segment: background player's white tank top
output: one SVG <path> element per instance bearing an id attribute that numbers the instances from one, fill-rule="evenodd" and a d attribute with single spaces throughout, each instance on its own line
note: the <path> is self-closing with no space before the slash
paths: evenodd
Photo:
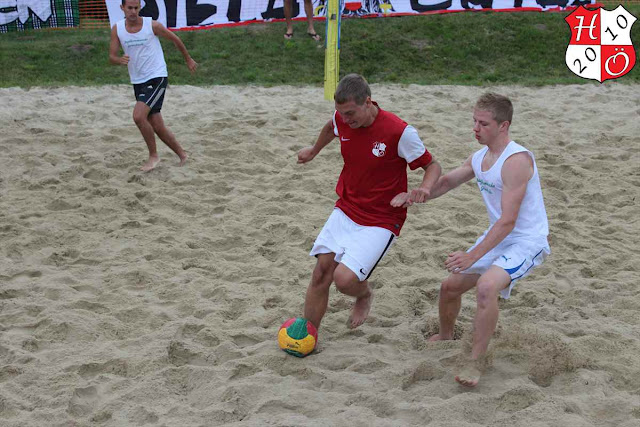
<path id="1" fill-rule="evenodd" d="M 118 37 L 125 53 L 130 57 L 128 68 L 132 85 L 133 84 L 143 83 L 151 79 L 159 77 L 168 77 L 168 74 L 163 52 L 159 39 L 153 32 L 152 25 L 152 18 L 148 17 L 143 17 L 143 22 L 142 29 L 136 33 L 128 33 L 125 27 L 125 20 L 120 21 L 116 24 Z"/>
<path id="2" fill-rule="evenodd" d="M 534 172 L 528 183 L 526 191 L 515 226 L 508 237 L 525 237 L 537 239 L 548 236 L 548 221 L 543 199 L 538 171 L 534 156 L 531 152 L 515 142 L 511 141 L 491 168 L 485 172 L 482 172 L 482 161 L 488 150 L 488 146 L 483 148 L 475 153 L 472 158 L 472 167 L 476 177 L 477 183 L 486 205 L 491 227 L 501 217 L 501 200 L 503 185 L 501 174 L 501 170 L 504 163 L 511 155 L 521 152 L 526 152 L 532 157 Z"/>

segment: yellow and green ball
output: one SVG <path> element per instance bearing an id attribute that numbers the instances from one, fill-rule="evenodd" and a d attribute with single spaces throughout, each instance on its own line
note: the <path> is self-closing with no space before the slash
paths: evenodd
<path id="1" fill-rule="evenodd" d="M 286 352 L 297 357 L 304 357 L 313 351 L 317 343 L 317 330 L 312 323 L 303 318 L 291 318 L 284 322 L 279 329 L 278 338 L 279 347 Z"/>

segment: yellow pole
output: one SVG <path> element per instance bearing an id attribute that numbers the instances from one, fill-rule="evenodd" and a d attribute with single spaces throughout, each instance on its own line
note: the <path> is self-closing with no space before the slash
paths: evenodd
<path id="1" fill-rule="evenodd" d="M 340 6 L 341 0 L 328 0 L 326 12 L 326 38 L 325 43 L 324 98 L 331 101 L 334 99 L 334 95 L 339 79 L 339 63 L 340 41 L 341 8 Z"/>

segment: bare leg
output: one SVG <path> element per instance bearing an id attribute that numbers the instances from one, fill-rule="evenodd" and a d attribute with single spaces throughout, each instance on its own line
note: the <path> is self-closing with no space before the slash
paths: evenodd
<path id="1" fill-rule="evenodd" d="M 317 262 L 312 275 L 311 281 L 308 287 L 305 300 L 304 313 L 304 318 L 311 322 L 316 328 L 320 328 L 320 323 L 326 312 L 329 298 L 329 291 L 333 278 L 334 271 L 338 264 L 334 261 L 335 253 L 321 254 L 317 256 Z"/>
<path id="2" fill-rule="evenodd" d="M 369 284 L 366 280 L 361 282 L 356 274 L 343 264 L 339 264 L 334 273 L 334 279 L 337 289 L 342 293 L 356 298 L 355 302 L 348 320 L 348 326 L 351 328 L 356 328 L 365 322 L 369 314 L 373 299 L 373 293 Z"/>
<path id="3" fill-rule="evenodd" d="M 493 265 L 489 270 L 482 275 L 478 282 L 477 289 L 477 310 L 474 322 L 474 333 L 471 359 L 477 359 L 486 353 L 490 339 L 494 332 L 496 327 L 499 315 L 498 302 L 499 292 L 507 287 L 511 281 L 510 277 L 504 269 Z"/>
<path id="4" fill-rule="evenodd" d="M 286 29 L 285 38 L 287 39 L 291 38 L 293 34 L 292 17 L 292 10 L 293 6 L 292 4 L 293 0 L 284 0 L 284 12 L 286 25 Z"/>
<path id="5" fill-rule="evenodd" d="M 452 274 L 443 281 L 440 289 L 439 300 L 439 310 L 440 328 L 438 333 L 429 338 L 429 341 L 449 340 L 453 339 L 455 323 L 461 306 L 461 301 L 462 295 L 476 285 L 477 280 L 480 276 L 476 274 Z"/>
<path id="6" fill-rule="evenodd" d="M 311 35 L 315 35 L 316 34 L 314 27 L 313 20 L 313 5 L 311 0 L 304 0 L 304 7 L 307 20 L 308 29 L 307 27 L 307 33 Z M 320 36 L 316 35 L 316 37 L 312 36 L 316 41 L 320 41 Z"/>
<path id="7" fill-rule="evenodd" d="M 472 349 L 471 356 L 471 366 L 462 371 L 456 378 L 459 383 L 468 387 L 473 387 L 478 384 L 480 377 L 480 371 L 477 366 L 477 361 L 486 354 L 491 337 L 495 330 L 499 316 L 498 301 L 499 292 L 510 284 L 511 279 L 504 269 L 496 266 L 493 266 L 479 278 L 477 284 L 477 309 L 474 321 L 474 328 Z"/>
<path id="8" fill-rule="evenodd" d="M 142 102 L 137 102 L 134 108 L 133 115 L 133 119 L 140 131 L 147 145 L 149 153 L 149 157 L 147 161 L 140 169 L 145 172 L 149 171 L 155 168 L 159 162 L 153 127 L 149 121 L 148 116 L 150 109 L 147 105 Z"/>
<path id="9" fill-rule="evenodd" d="M 151 115 L 150 115 L 148 120 L 157 135 L 172 151 L 177 154 L 180 160 L 179 166 L 183 166 L 185 163 L 188 157 L 187 155 L 181 146 L 177 141 L 174 135 L 165 125 L 161 113 L 156 113 Z"/>

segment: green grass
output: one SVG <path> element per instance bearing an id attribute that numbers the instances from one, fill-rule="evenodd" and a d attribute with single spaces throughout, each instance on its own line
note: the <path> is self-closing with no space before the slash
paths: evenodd
<path id="1" fill-rule="evenodd" d="M 577 77 L 566 68 L 564 57 L 570 34 L 564 18 L 568 13 L 503 13 L 475 12 L 379 19 L 344 19 L 342 28 L 341 73 L 357 72 L 366 76 L 370 82 L 479 85 L 496 84 L 538 85 L 580 83 L 599 84 Z M 170 44 L 163 41 L 171 82 L 175 84 L 206 85 L 228 84 L 233 85 L 323 85 L 324 48 L 305 35 L 305 23 L 296 23 L 294 39 L 288 42 L 283 39 L 284 23 L 272 23 L 178 33 L 200 66 L 196 75 L 190 75 L 179 52 Z M 43 30 L 20 33 L 0 34 L 0 87 L 21 86 L 94 85 L 128 83 L 127 68 L 110 65 L 108 61 L 109 29 L 75 30 Z M 619 82 L 640 83 L 640 64 Z M 631 33 L 637 48 L 640 43 L 640 24 L 636 23 Z M 627 10 L 640 17 L 640 5 L 626 5 Z M 316 22 L 316 30 L 324 37 L 324 22 Z"/>

